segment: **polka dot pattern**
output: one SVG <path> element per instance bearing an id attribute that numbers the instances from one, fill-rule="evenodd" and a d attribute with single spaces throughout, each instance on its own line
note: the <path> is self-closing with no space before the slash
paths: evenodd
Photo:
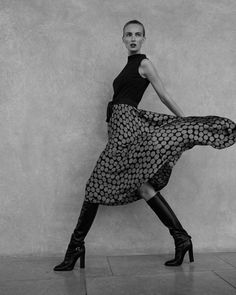
<path id="1" fill-rule="evenodd" d="M 236 127 L 235 123 L 226 118 L 215 116 L 193 117 L 179 117 L 138 109 L 129 105 L 123 104 L 118 104 L 113 106 L 113 111 L 112 116 L 108 124 L 108 142 L 101 154 L 90 177 L 86 183 L 85 196 L 85 201 L 107 205 L 124 205 L 141 199 L 136 190 L 144 183 L 149 181 L 154 187 L 158 191 L 164 188 L 167 184 L 173 167 L 180 157 L 183 152 L 190 149 L 196 145 L 208 145 L 218 149 L 226 148 L 234 144 L 236 140 Z"/>

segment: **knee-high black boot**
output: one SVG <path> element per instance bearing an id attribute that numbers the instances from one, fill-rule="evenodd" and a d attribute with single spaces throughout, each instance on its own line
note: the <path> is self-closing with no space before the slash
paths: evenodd
<path id="1" fill-rule="evenodd" d="M 84 240 L 93 222 L 97 212 L 99 204 L 91 203 L 84 201 L 81 210 L 79 218 L 76 226 L 70 240 L 65 256 L 63 262 L 53 268 L 56 271 L 69 271 L 73 269 L 79 257 L 80 259 L 80 268 L 85 268 L 85 251 Z"/>
<path id="2" fill-rule="evenodd" d="M 170 234 L 173 236 L 175 244 L 175 258 L 166 262 L 165 265 L 168 266 L 177 266 L 182 264 L 186 252 L 189 252 L 189 256 L 190 262 L 194 262 L 193 253 L 193 249 L 192 245 L 191 238 L 183 228 L 172 209 L 171 209 L 169 205 L 159 192 L 156 195 L 147 201 L 148 204 L 156 214 L 162 222 L 169 230 Z"/>

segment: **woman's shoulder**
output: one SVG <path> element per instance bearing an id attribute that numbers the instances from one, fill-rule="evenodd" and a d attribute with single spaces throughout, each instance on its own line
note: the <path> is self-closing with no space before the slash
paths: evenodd
<path id="1" fill-rule="evenodd" d="M 155 68 L 151 60 L 149 60 L 151 59 L 145 56 L 145 58 L 143 58 L 140 64 L 140 67 L 145 70 L 153 70 Z"/>
<path id="2" fill-rule="evenodd" d="M 156 76 L 157 72 L 157 71 L 154 65 L 150 59 L 148 58 L 144 59 L 143 59 L 140 64 L 139 70 L 142 76 L 146 78 L 152 77 Z"/>

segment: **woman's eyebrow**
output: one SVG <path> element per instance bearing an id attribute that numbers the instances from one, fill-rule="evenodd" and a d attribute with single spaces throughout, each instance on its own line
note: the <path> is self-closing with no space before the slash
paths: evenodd
<path id="1" fill-rule="evenodd" d="M 142 32 L 138 31 L 136 32 L 134 32 L 134 34 L 142 34 Z M 130 34 L 128 33 L 132 34 L 132 32 L 129 31 L 124 34 Z"/>

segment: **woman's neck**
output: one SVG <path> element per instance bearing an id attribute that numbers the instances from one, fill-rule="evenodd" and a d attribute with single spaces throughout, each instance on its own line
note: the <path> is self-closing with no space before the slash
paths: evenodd
<path id="1" fill-rule="evenodd" d="M 140 51 L 136 51 L 134 52 L 128 52 L 128 56 L 139 54 L 141 54 L 141 52 Z"/>

